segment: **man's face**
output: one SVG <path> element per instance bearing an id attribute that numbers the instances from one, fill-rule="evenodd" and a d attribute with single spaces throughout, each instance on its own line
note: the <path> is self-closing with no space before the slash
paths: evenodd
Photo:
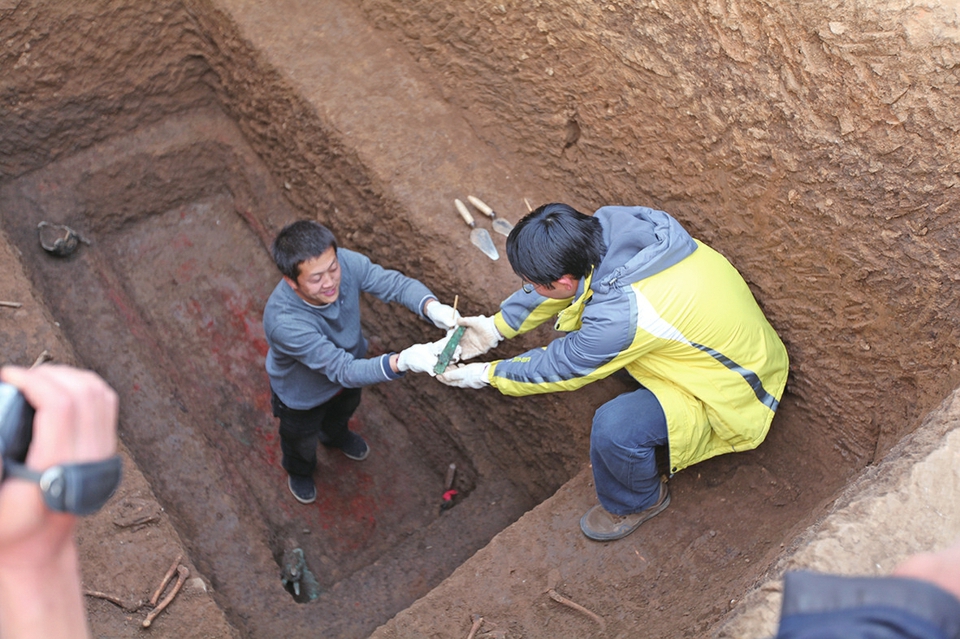
<path id="1" fill-rule="evenodd" d="M 339 291 L 341 280 L 341 271 L 335 248 L 331 246 L 319 256 L 312 258 L 301 263 L 297 280 L 295 281 L 288 277 L 283 278 L 300 297 L 309 304 L 320 306 L 335 302 L 339 296 Z"/>

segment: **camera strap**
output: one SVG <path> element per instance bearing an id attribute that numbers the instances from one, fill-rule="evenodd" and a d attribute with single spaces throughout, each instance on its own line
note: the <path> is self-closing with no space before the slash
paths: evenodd
<path id="1" fill-rule="evenodd" d="M 79 515 L 87 515 L 96 512 L 108 501 L 119 485 L 122 473 L 122 460 L 118 454 L 107 459 L 95 462 L 73 463 L 55 465 L 41 472 L 33 470 L 20 463 L 10 459 L 3 459 L 4 475 L 24 479 L 39 484 L 46 505 L 52 510 Z"/>

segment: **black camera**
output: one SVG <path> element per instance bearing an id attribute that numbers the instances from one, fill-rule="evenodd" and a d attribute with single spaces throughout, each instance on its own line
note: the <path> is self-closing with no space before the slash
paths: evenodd
<path id="1" fill-rule="evenodd" d="M 100 461 L 58 464 L 41 471 L 27 468 L 24 463 L 32 438 L 35 410 L 14 386 L 0 382 L 0 455 L 3 461 L 3 478 L 11 476 L 38 483 L 45 503 L 52 510 L 86 516 L 95 512 L 112 496 L 120 482 L 122 474 L 122 462 L 119 454 Z"/>
<path id="2" fill-rule="evenodd" d="M 10 384 L 0 382 L 0 456 L 5 460 L 12 460 L 22 464 L 25 460 L 27 452 L 32 438 L 34 409 L 26 400 L 20 391 Z"/>

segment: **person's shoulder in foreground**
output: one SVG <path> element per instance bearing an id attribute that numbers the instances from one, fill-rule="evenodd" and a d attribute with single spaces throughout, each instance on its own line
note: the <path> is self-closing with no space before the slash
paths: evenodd
<path id="1" fill-rule="evenodd" d="M 880 577 L 841 576 L 801 571 L 788 573 L 785 578 L 780 625 L 775 639 L 960 639 L 960 542 L 937 553 L 922 553 L 910 557 L 899 565 L 890 576 Z"/>

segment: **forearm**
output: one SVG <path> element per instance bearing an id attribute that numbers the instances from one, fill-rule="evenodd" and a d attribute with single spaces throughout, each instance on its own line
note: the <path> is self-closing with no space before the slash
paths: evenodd
<path id="1" fill-rule="evenodd" d="M 319 388 L 321 384 L 325 386 L 330 384 L 347 388 L 358 388 L 380 383 L 396 378 L 396 371 L 392 369 L 389 360 L 392 355 L 384 354 L 371 357 L 356 357 L 348 356 L 330 360 L 315 359 L 302 362 L 303 366 L 294 367 L 295 378 L 292 374 L 288 379 L 297 381 L 296 386 L 301 389 Z M 281 389 L 284 384 L 277 384 Z"/>
<path id="2" fill-rule="evenodd" d="M 60 551 L 41 563 L 25 564 L 20 567 L 3 567 L 0 571 L 0 639 L 17 639 L 33 637 L 54 637 L 68 639 L 90 638 L 86 618 L 79 569 L 78 554 L 74 542 L 64 544 Z"/>

